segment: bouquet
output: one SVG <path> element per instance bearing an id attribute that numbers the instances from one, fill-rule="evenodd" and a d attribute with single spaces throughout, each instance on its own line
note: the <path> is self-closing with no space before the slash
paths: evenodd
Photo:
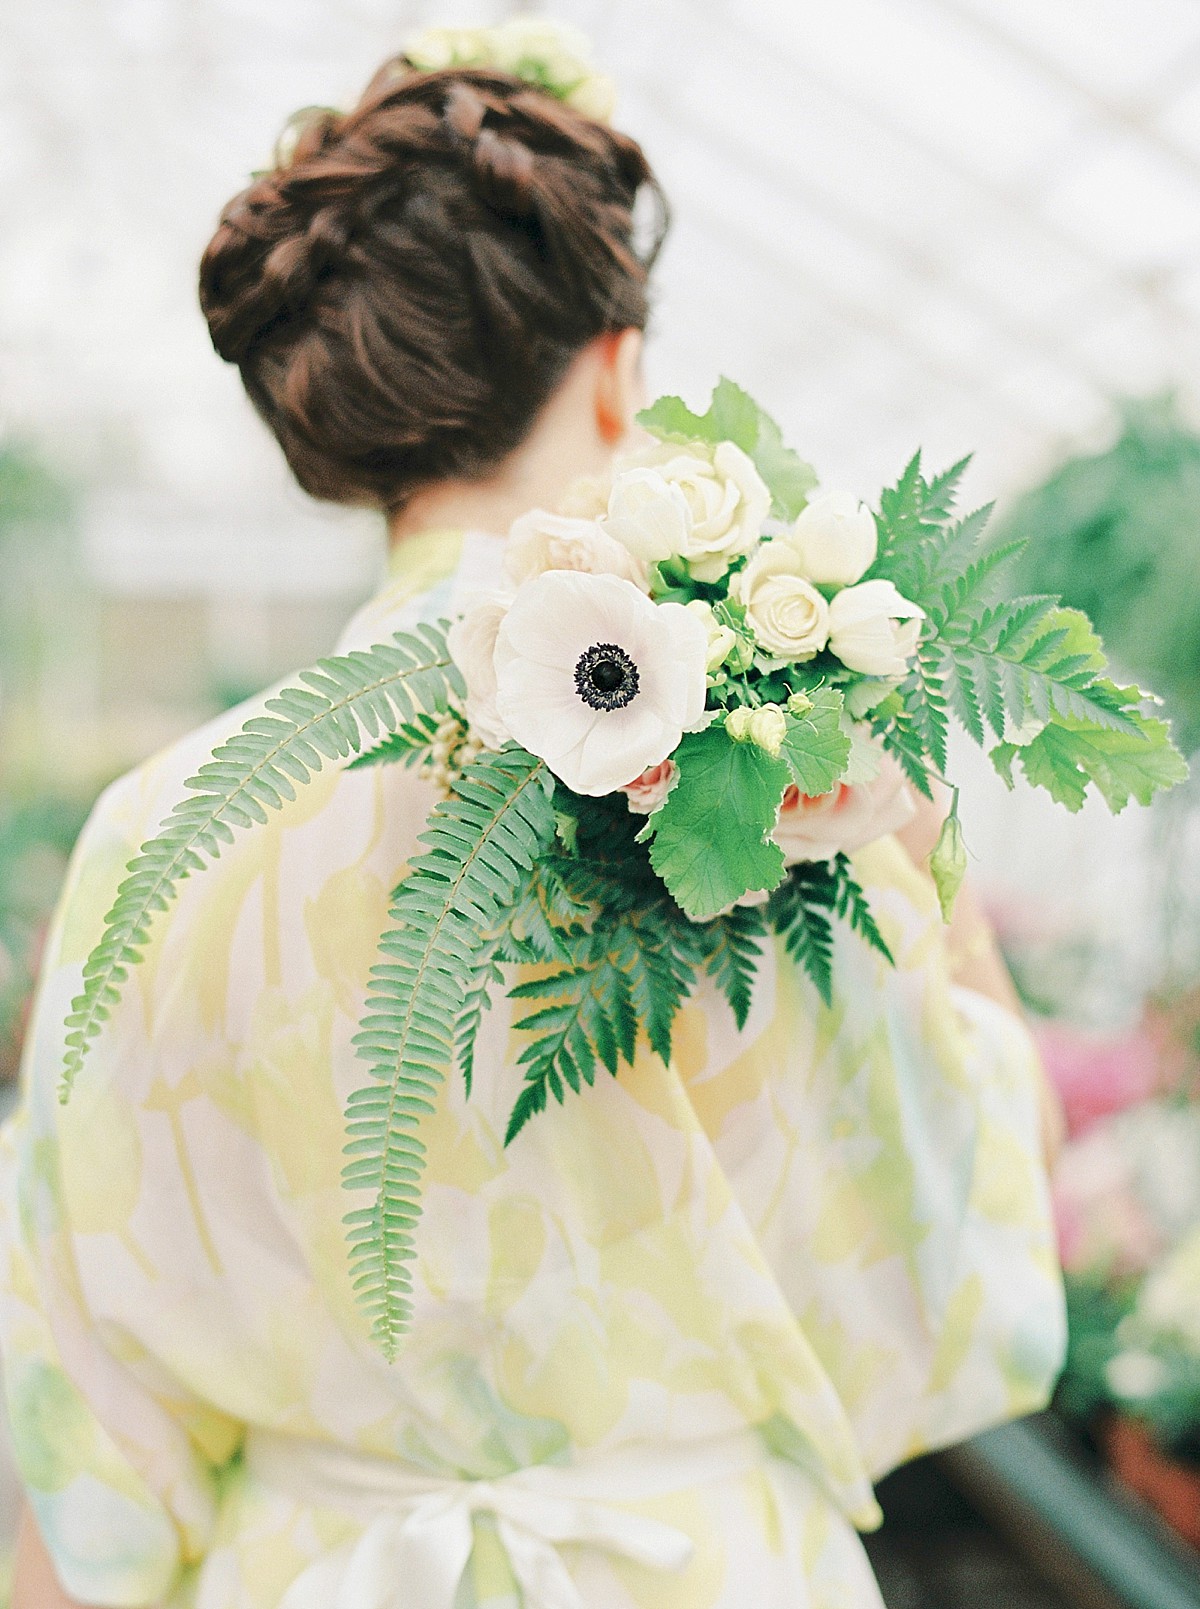
<path id="1" fill-rule="evenodd" d="M 146 945 L 151 918 L 234 837 L 285 806 L 325 763 L 421 765 L 441 786 L 416 855 L 396 889 L 356 1044 L 370 1075 L 348 1103 L 345 1185 L 366 1199 L 346 1216 L 355 1283 L 379 1345 L 393 1357 L 407 1322 L 423 1159 L 420 1125 L 452 1067 L 471 1085 L 475 1039 L 494 987 L 519 1000 L 524 1080 L 507 1129 L 510 1144 L 539 1112 L 632 1060 L 640 1039 L 668 1059 L 676 1013 L 705 973 L 745 1023 L 761 945 L 777 934 L 827 1003 L 834 993 L 834 925 L 842 921 L 881 956 L 892 959 L 848 855 L 908 816 L 907 783 L 927 796 L 944 774 L 952 719 L 983 745 L 1010 786 L 1015 767 L 1074 811 L 1093 785 L 1114 811 L 1183 779 L 1186 770 L 1143 691 L 1115 684 L 1088 619 L 1047 596 L 1005 597 L 1002 578 L 1020 548 L 982 545 L 987 509 L 955 518 L 952 498 L 966 463 L 926 480 L 918 454 L 873 513 L 849 495 L 816 492 L 816 477 L 744 390 L 722 380 L 703 416 L 667 396 L 640 416 L 652 442 L 618 463 L 609 486 L 576 489 L 566 512 L 535 511 L 514 524 L 505 552 L 506 589 L 477 599 L 459 619 L 398 633 L 387 643 L 320 662 L 248 720 L 187 785 L 189 792 L 130 865 L 69 1017 L 63 1098 Z M 947 915 L 966 866 L 956 792 L 930 866 Z M 505 967 L 536 963 L 515 985 Z"/>

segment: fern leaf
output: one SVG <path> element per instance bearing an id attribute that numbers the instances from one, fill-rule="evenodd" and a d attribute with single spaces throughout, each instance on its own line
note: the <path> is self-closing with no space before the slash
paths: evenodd
<path id="1" fill-rule="evenodd" d="M 440 714 L 422 712 L 387 736 L 382 742 L 358 755 L 346 768 L 352 770 L 381 764 L 398 763 L 410 766 L 428 755 L 433 746 L 443 718 Z"/>
<path id="2" fill-rule="evenodd" d="M 475 1047 L 483 1016 L 491 1004 L 490 987 L 504 982 L 504 975 L 497 961 L 501 946 L 500 937 L 489 940 L 483 952 L 476 958 L 476 970 L 474 978 L 467 991 L 455 1025 L 454 1039 L 457 1064 L 469 1096 L 473 1085 Z"/>
<path id="3" fill-rule="evenodd" d="M 415 719 L 423 711 L 443 710 L 462 690 L 461 678 L 449 657 L 443 624 L 395 634 L 392 642 L 324 661 L 299 676 L 303 686 L 288 688 L 266 701 L 265 713 L 250 718 L 186 784 L 190 791 L 133 859 L 105 921 L 105 932 L 83 966 L 84 989 L 71 1003 L 59 1099 L 66 1100 L 91 1044 L 118 1001 L 122 984 L 145 950 L 151 919 L 175 898 L 181 881 L 217 859 L 236 829 L 263 823 L 330 761 L 360 751 L 364 743 Z"/>
<path id="4" fill-rule="evenodd" d="M 944 655 L 937 641 L 924 640 L 921 645 L 900 691 L 906 713 L 921 741 L 925 752 L 930 756 L 938 771 L 944 772 L 946 768 L 949 730 L 949 718 Z"/>
<path id="5" fill-rule="evenodd" d="M 424 1149 L 417 1132 L 448 1069 L 470 991 L 492 962 L 488 939 L 524 891 L 556 828 L 546 765 L 519 749 L 481 756 L 461 773 L 449 798 L 436 805 L 421 840 L 426 852 L 415 857 L 393 900 L 390 926 L 380 942 L 381 961 L 371 971 L 371 991 L 355 1048 L 370 1067 L 371 1083 L 349 1096 L 344 1187 L 373 1192 L 371 1203 L 346 1215 L 354 1286 L 385 1356 L 393 1358 L 409 1316 L 414 1234 L 419 1215 Z"/>
<path id="6" fill-rule="evenodd" d="M 894 957 L 877 924 L 864 891 L 854 874 L 849 858 L 844 854 L 839 854 L 833 864 L 837 887 L 835 909 L 838 916 L 843 919 L 873 948 L 891 964 L 895 964 Z"/>
<path id="7" fill-rule="evenodd" d="M 544 1109 L 549 1095 L 562 1102 L 567 1087 L 577 1092 L 583 1083 L 592 1084 L 597 1062 L 615 1076 L 621 1061 L 631 1062 L 636 1046 L 638 1021 L 627 977 L 613 954 L 602 950 L 585 965 L 518 985 L 511 993 L 518 998 L 556 996 L 554 1003 L 529 1014 L 516 1022 L 516 1027 L 532 1037 L 519 1058 L 525 1069 L 525 1083 L 512 1109 L 504 1144 L 512 1143 L 530 1117 Z"/>
<path id="8" fill-rule="evenodd" d="M 828 863 L 814 862 L 794 866 L 788 877 L 771 896 L 767 906 L 769 923 L 783 938 L 789 955 L 808 973 L 826 1007 L 832 1004 L 833 913 L 838 895 L 837 881 Z"/>
<path id="9" fill-rule="evenodd" d="M 750 1011 L 754 981 L 761 956 L 761 940 L 766 932 L 766 922 L 759 907 L 737 907 L 711 923 L 700 925 L 698 931 L 703 947 L 702 956 L 705 970 L 727 1000 L 739 1029 L 744 1027 Z"/>

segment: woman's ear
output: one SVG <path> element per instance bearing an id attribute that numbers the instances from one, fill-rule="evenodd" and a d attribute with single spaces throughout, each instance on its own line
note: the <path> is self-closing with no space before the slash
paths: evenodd
<path id="1" fill-rule="evenodd" d="M 600 360 L 595 401 L 597 430 L 603 441 L 612 447 L 620 442 L 633 428 L 636 414 L 645 404 L 645 387 L 642 372 L 643 331 L 632 327 L 622 331 L 601 337 L 597 343 Z"/>

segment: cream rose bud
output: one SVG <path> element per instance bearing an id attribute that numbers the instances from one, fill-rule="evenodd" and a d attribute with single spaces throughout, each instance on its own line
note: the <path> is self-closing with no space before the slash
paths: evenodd
<path id="1" fill-rule="evenodd" d="M 724 662 L 737 640 L 736 634 L 730 627 L 720 624 L 711 606 L 703 599 L 692 599 L 684 606 L 698 617 L 704 626 L 708 637 L 708 653 L 705 668 L 710 674 L 719 668 Z"/>
<path id="2" fill-rule="evenodd" d="M 924 612 L 920 607 L 904 598 L 889 580 L 873 580 L 845 588 L 835 595 L 829 606 L 829 648 L 847 667 L 868 676 L 883 677 L 902 677 L 917 648 Z"/>
<path id="3" fill-rule="evenodd" d="M 498 633 L 512 603 L 511 593 L 494 592 L 479 595 L 470 601 L 466 611 L 450 625 L 447 639 L 451 656 L 462 675 L 467 687 L 465 710 L 470 732 L 489 748 L 500 749 L 512 736 L 497 707 L 497 677 L 495 665 L 495 652 Z"/>
<path id="4" fill-rule="evenodd" d="M 639 450 L 625 460 L 616 478 L 607 523 L 612 533 L 648 562 L 670 558 L 683 559 L 693 579 L 705 582 L 719 581 L 736 559 L 748 553 L 757 543 L 771 504 L 770 493 L 750 458 L 731 441 L 713 445 L 701 442 L 684 445 L 662 442 Z M 653 512 L 650 500 L 664 501 L 663 484 L 676 490 L 670 507 Z M 629 476 L 636 476 L 628 491 L 619 490 Z M 657 479 L 645 478 L 643 471 L 653 471 Z"/>
<path id="5" fill-rule="evenodd" d="M 830 605 L 800 571 L 799 555 L 789 542 L 777 540 L 763 544 L 731 584 L 731 593 L 744 605 L 746 623 L 758 644 L 774 657 L 799 661 L 810 660 L 825 647 L 829 635 Z"/>
<path id="6" fill-rule="evenodd" d="M 877 552 L 878 536 L 875 518 L 868 508 L 850 493 L 830 491 L 815 495 L 792 525 L 787 539 L 800 555 L 802 571 L 813 583 L 845 586 L 859 581 L 874 561 Z"/>
<path id="7" fill-rule="evenodd" d="M 504 571 L 516 586 L 550 570 L 571 570 L 583 573 L 617 575 L 646 590 L 645 566 L 621 543 L 614 539 L 597 521 L 553 514 L 539 508 L 519 518 L 511 526 L 504 554 Z"/>

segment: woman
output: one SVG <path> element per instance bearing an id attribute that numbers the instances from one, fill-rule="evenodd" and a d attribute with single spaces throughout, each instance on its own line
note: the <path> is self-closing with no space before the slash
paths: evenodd
<path id="1" fill-rule="evenodd" d="M 355 1303 L 342 1239 L 342 1106 L 358 1078 L 352 1042 L 387 901 L 429 809 L 429 782 L 397 768 L 325 774 L 264 831 L 238 837 L 209 876 L 187 885 L 97 1045 L 70 1107 L 55 1103 L 67 1007 L 126 862 L 242 710 L 184 741 L 107 792 L 84 835 L 52 940 L 29 1049 L 25 1102 L 7 1137 L 3 1340 L 13 1443 L 32 1502 L 18 1561 L 16 1606 L 191 1604 L 203 1609 L 592 1609 L 879 1605 L 855 1531 L 877 1520 L 870 1482 L 895 1462 L 1043 1402 L 1061 1347 L 1060 1303 L 1038 1143 L 1039 1075 L 1001 968 L 976 920 L 965 944 L 943 930 L 922 861 L 932 840 L 927 820 L 867 843 L 855 860 L 899 963 L 894 973 L 851 938 L 838 955 L 839 996 L 828 1011 L 783 952 L 766 956 L 751 1020 L 740 1033 L 717 995 L 701 991 L 684 1012 L 671 1065 L 649 1054 L 501 1144 L 516 1083 L 506 1001 L 484 1021 L 470 1103 L 453 1084 L 422 1132 L 429 1156 L 411 1329 L 393 1366 L 375 1351 Z M 577 501 L 635 431 L 649 268 L 663 234 L 661 195 L 639 147 L 589 115 L 584 78 L 563 87 L 518 51 L 514 68 L 390 64 L 351 114 L 310 117 L 287 157 L 229 206 L 201 267 L 201 299 L 218 353 L 235 364 L 301 484 L 316 496 L 385 509 L 392 539 L 392 579 L 349 627 L 343 648 L 449 612 L 498 578 L 503 533 L 517 514 Z M 636 242 L 638 197 L 658 202 L 648 245 Z"/>

